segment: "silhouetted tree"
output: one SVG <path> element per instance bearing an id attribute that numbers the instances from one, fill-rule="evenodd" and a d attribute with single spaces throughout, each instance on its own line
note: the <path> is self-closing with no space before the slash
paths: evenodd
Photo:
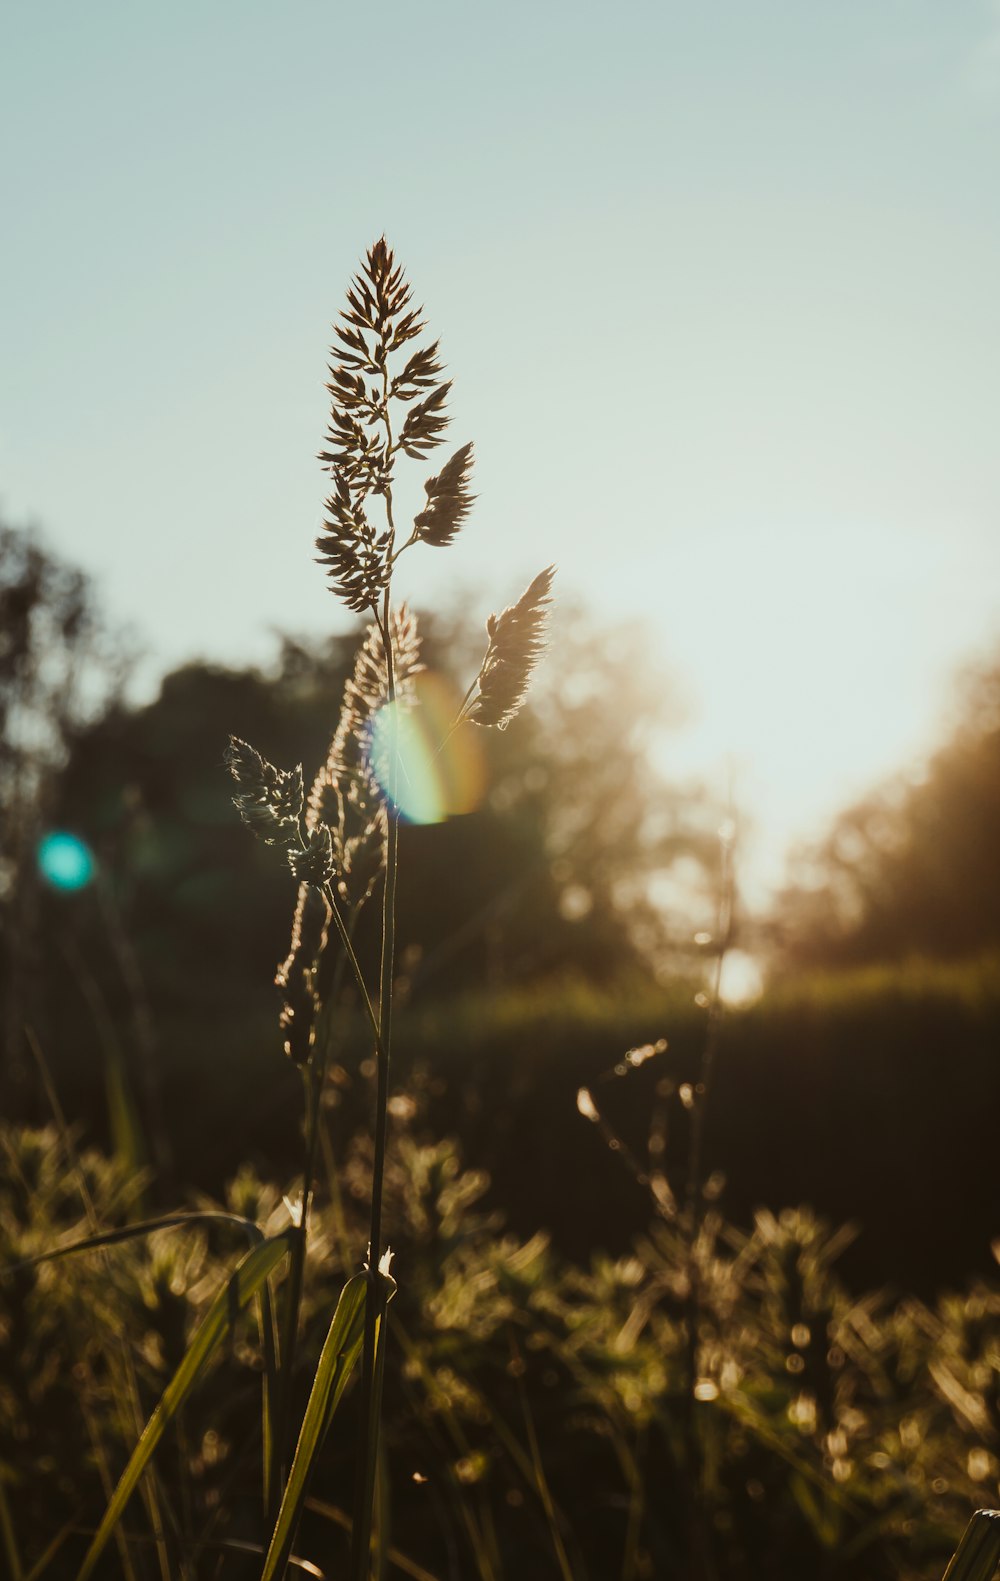
<path id="1" fill-rule="evenodd" d="M 8 1068 L 16 1062 L 26 1017 L 38 1006 L 33 987 L 40 974 L 40 888 L 36 859 L 39 840 L 53 809 L 57 777 L 67 759 L 69 739 L 80 726 L 105 704 L 118 675 L 114 654 L 98 616 L 93 591 L 85 575 L 44 549 L 33 532 L 0 523 L 0 997 L 4 1006 L 2 1038 Z"/>
<path id="2" fill-rule="evenodd" d="M 403 968 L 412 992 L 431 995 L 489 982 L 495 986 L 576 971 L 604 980 L 662 958 L 671 946 L 670 926 L 648 898 L 648 878 L 693 851 L 710 859 L 713 843 L 692 827 L 691 800 L 659 781 L 647 749 L 674 709 L 670 695 L 639 661 L 638 638 L 625 632 L 599 633 L 578 620 L 564 625 L 544 663 L 530 709 L 504 733 L 464 725 L 486 758 L 486 792 L 478 808 L 441 824 L 403 828 L 398 927 Z M 286 950 L 294 889 L 290 874 L 234 819 L 222 754 L 230 732 L 252 740 L 272 763 L 292 768 L 304 749 L 307 779 L 324 757 L 356 639 L 338 636 L 317 649 L 286 638 L 272 673 L 189 665 L 168 675 L 155 702 L 136 710 L 119 703 L 76 736 L 61 786 L 61 806 L 93 846 L 143 973 L 158 1023 L 195 1004 L 222 1023 L 234 1004 L 258 1004 Z M 441 654 L 462 651 L 463 630 L 424 620 L 424 663 L 434 670 Z M 74 911 L 92 954 L 100 933 L 79 905 Z M 113 1014 L 125 1009 L 125 987 L 108 987 Z M 464 630 L 464 642 L 475 652 L 480 636 Z"/>
<path id="3" fill-rule="evenodd" d="M 843 813 L 822 845 L 800 857 L 798 881 L 783 897 L 779 913 L 787 950 L 798 960 L 821 963 L 895 959 L 914 953 L 957 959 L 1000 944 L 1000 663 L 968 672 L 963 683 L 957 729 L 919 777 L 894 779 Z"/>

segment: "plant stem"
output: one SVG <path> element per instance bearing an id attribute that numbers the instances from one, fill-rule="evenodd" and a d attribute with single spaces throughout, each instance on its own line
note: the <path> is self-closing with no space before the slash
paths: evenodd
<path id="1" fill-rule="evenodd" d="M 292 1240 L 281 1337 L 281 1369 L 273 1444 L 273 1463 L 270 1481 L 271 1501 L 276 1507 L 268 1513 L 275 1518 L 283 1487 L 289 1442 L 289 1419 L 307 1247 L 309 1216 L 312 1200 L 320 1124 L 320 1109 L 330 1047 L 330 1036 L 322 1035 L 312 1057 L 302 1071 L 305 1090 L 305 1117 L 301 1217 L 297 1235 Z M 326 1012 L 335 1004 L 342 984 L 346 957 L 342 955 L 337 959 L 327 1004 L 321 1008 Z"/>
<path id="2" fill-rule="evenodd" d="M 696 1092 L 692 1115 L 685 1203 L 688 1244 L 688 1282 L 686 1340 L 686 1384 L 684 1402 L 684 1434 L 687 1453 L 689 1488 L 689 1530 L 691 1574 L 695 1581 L 710 1581 L 715 1573 L 704 1493 L 701 1447 L 697 1429 L 695 1389 L 697 1381 L 700 1344 L 701 1293 L 698 1243 L 703 1219 L 702 1168 L 705 1120 L 717 1052 L 722 1016 L 721 982 L 724 961 L 731 941 L 733 922 L 733 861 L 730 839 L 720 834 L 721 867 L 716 934 L 717 949 L 702 1066 L 700 1094 Z"/>
<path id="3" fill-rule="evenodd" d="M 393 801 L 397 774 L 395 728 L 390 731 L 390 773 L 385 890 L 383 900 L 383 928 L 379 1002 L 379 1045 L 376 1050 L 377 1081 L 368 1270 L 368 1297 L 366 1301 L 362 1381 L 363 1411 L 352 1557 L 352 1581 L 368 1581 L 383 1368 L 376 1365 L 376 1335 L 381 1328 L 384 1355 L 386 1298 L 379 1268 L 382 1251 L 382 1206 L 387 1130 L 395 926 L 395 906 L 399 818 Z M 395 690 L 389 619 L 389 595 L 387 589 L 383 612 L 389 707 L 395 699 Z"/>
<path id="4" fill-rule="evenodd" d="M 382 1236 L 382 1203 L 387 1131 L 395 936 L 395 916 L 399 819 L 396 803 L 398 771 L 398 722 L 395 716 L 396 689 L 392 641 L 390 584 L 384 588 L 381 622 L 386 669 L 386 694 L 390 720 L 386 866 L 383 900 L 382 939 L 376 1055 L 377 1080 L 367 1288 L 363 1348 L 362 1394 L 363 1408 L 351 1551 L 351 1581 L 368 1581 L 386 1338 L 387 1287 L 381 1276 Z M 382 416 L 385 424 L 387 456 L 392 450 L 388 373 L 384 368 Z M 395 532 L 391 486 L 387 485 L 384 498 L 390 539 L 388 560 L 391 568 Z"/>
<path id="5" fill-rule="evenodd" d="M 323 888 L 323 892 L 331 909 L 332 917 L 345 952 L 347 961 L 362 999 L 363 1006 L 373 1038 L 376 1055 L 378 1058 L 382 1047 L 382 1039 L 379 1019 L 373 1006 L 361 969 L 354 951 L 350 933 L 340 912 L 332 885 L 328 883 Z"/>

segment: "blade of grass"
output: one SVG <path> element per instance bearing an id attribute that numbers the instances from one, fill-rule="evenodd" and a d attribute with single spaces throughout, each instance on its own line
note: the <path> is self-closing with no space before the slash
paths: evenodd
<path id="1" fill-rule="evenodd" d="M 385 1318 L 388 1299 L 379 1274 L 371 1269 L 368 1276 L 372 1300 L 370 1312 L 366 1309 L 364 1344 L 367 1362 L 369 1344 L 372 1348 L 371 1366 L 364 1380 L 364 1415 L 362 1420 L 361 1459 L 359 1484 L 360 1494 L 356 1517 L 358 1526 L 352 1534 L 352 1563 L 358 1581 L 367 1581 L 370 1571 L 373 1523 L 379 1456 L 379 1422 L 384 1379 L 385 1351 Z"/>
<path id="2" fill-rule="evenodd" d="M 197 1331 L 182 1361 L 153 1412 L 121 1478 L 80 1570 L 78 1581 L 87 1581 L 119 1522 L 128 1502 L 168 1424 L 193 1389 L 207 1363 L 229 1331 L 235 1314 L 248 1304 L 287 1253 L 288 1237 L 281 1235 L 254 1247 L 243 1259 L 226 1285 L 219 1291 Z"/>
<path id="3" fill-rule="evenodd" d="M 0 1482 L 0 1535 L 3 1541 L 3 1550 L 6 1557 L 11 1581 L 23 1581 L 23 1571 L 8 1502 L 2 1482 Z"/>
<path id="4" fill-rule="evenodd" d="M 397 1319 L 393 1329 L 407 1359 L 407 1370 L 419 1378 L 432 1409 L 422 1411 L 417 1407 L 414 1393 L 408 1387 L 404 1372 L 403 1387 L 411 1399 L 432 1444 L 446 1467 L 452 1458 L 445 1435 L 437 1430 L 435 1423 L 440 1416 L 455 1452 L 462 1458 L 471 1454 L 472 1449 L 446 1393 L 436 1381 L 418 1347 L 408 1336 Z M 452 1470 L 450 1476 L 455 1497 L 452 1503 L 465 1530 L 474 1556 L 480 1581 L 498 1581 L 498 1572 L 490 1553 L 491 1533 L 479 1524 Z M 499 1434 L 526 1478 L 530 1483 L 530 1460 L 495 1413 L 492 1419 L 493 1430 Z M 440 1519 L 441 1530 L 445 1529 L 445 1521 Z"/>
<path id="5" fill-rule="evenodd" d="M 564 1581 L 573 1581 L 573 1575 L 560 1529 L 555 1505 L 544 1469 L 539 1442 L 524 1382 L 524 1363 L 515 1339 L 511 1332 L 510 1342 L 520 1406 L 527 1433 L 533 1474 L 536 1488 L 545 1516 L 553 1546 L 559 1571 Z"/>
<path id="6" fill-rule="evenodd" d="M 75 1182 L 91 1233 L 98 1233 L 100 1222 L 85 1170 L 76 1149 L 41 1045 L 32 1027 L 25 1026 L 25 1037 L 34 1060 L 57 1128 L 64 1157 Z M 127 1447 L 138 1442 L 142 1429 L 142 1410 L 131 1350 L 126 1336 L 118 1334 L 111 1341 L 109 1374 L 113 1399 L 123 1441 Z M 150 1474 L 143 1482 L 142 1493 L 152 1525 L 157 1534 L 157 1555 L 162 1581 L 170 1581 L 168 1559 L 161 1533 L 160 1499 L 154 1476 Z M 103 1440 L 88 1409 L 81 1408 L 105 1495 L 110 1499 L 114 1483 Z M 125 1539 L 119 1531 L 116 1535 L 123 1577 L 128 1581 L 137 1581 Z"/>
<path id="7" fill-rule="evenodd" d="M 268 1490 L 265 1497 L 268 1522 L 273 1523 L 282 1489 L 290 1444 L 289 1421 L 303 1284 L 321 1118 L 322 1098 L 332 1041 L 332 1008 L 337 1002 L 344 977 L 345 957 L 341 956 L 336 962 L 320 1036 L 308 1065 L 303 1071 L 305 1094 L 305 1125 L 301 1214 L 298 1232 L 292 1243 L 280 1340 L 282 1364 L 274 1395 L 274 1426 L 267 1452 L 271 1457 L 265 1477 Z"/>
<path id="8" fill-rule="evenodd" d="M 252 1220 L 224 1211 L 205 1210 L 201 1211 L 181 1212 L 94 1234 L 0 1269 L 0 1278 L 25 1269 L 54 1261 L 71 1254 L 114 1245 L 164 1229 L 192 1224 L 217 1222 L 235 1225 L 242 1229 L 252 1245 L 259 1245 L 264 1239 L 263 1231 Z"/>
<path id="9" fill-rule="evenodd" d="M 1000 1511 L 980 1510 L 974 1514 L 967 1527 L 960 1544 L 945 1573 L 944 1581 L 993 1581 L 1000 1563 Z"/>
<path id="10" fill-rule="evenodd" d="M 67 937 L 61 941 L 62 952 L 75 978 L 79 989 L 90 1011 L 103 1049 L 105 1088 L 110 1132 L 114 1152 L 125 1164 L 130 1174 L 142 1174 L 146 1161 L 146 1151 L 137 1109 L 132 1092 L 125 1054 L 115 1024 L 97 980 L 88 968 L 72 940 Z"/>
<path id="11" fill-rule="evenodd" d="M 258 1299 L 258 1324 L 265 1364 L 262 1386 L 262 1496 L 265 1519 L 270 1523 L 275 1513 L 276 1490 L 272 1478 L 276 1452 L 276 1426 L 275 1417 L 279 1383 L 279 1363 L 276 1322 L 269 1280 L 265 1280 Z"/>
<path id="12" fill-rule="evenodd" d="M 278 1517 L 268 1549 L 261 1581 L 280 1581 L 294 1540 L 314 1463 L 363 1343 L 365 1305 L 369 1282 L 366 1274 L 357 1274 L 350 1279 L 342 1291 L 321 1353 Z"/>

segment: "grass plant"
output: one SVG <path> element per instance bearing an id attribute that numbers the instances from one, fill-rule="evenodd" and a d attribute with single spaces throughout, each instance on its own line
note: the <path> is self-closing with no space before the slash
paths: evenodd
<path id="1" fill-rule="evenodd" d="M 396 471 L 403 460 L 421 463 L 444 442 L 450 385 L 402 271 L 383 237 L 368 250 L 336 327 L 330 375 L 331 416 L 320 458 L 331 481 L 318 552 L 335 594 L 354 612 L 369 619 L 327 757 L 306 794 L 302 768 L 278 769 L 246 742 L 231 737 L 225 760 L 238 788 L 234 800 L 243 821 L 285 861 L 298 886 L 289 954 L 277 971 L 285 1051 L 303 1072 L 304 1109 L 301 1195 L 280 1232 L 265 1234 L 252 1220 L 213 1211 L 172 1215 L 88 1234 L 28 1260 L 35 1265 L 184 1227 L 229 1221 L 250 1232 L 251 1247 L 214 1297 L 145 1426 L 136 1421 L 137 1440 L 87 1550 L 78 1581 L 88 1581 L 114 1537 L 127 1577 L 133 1562 L 121 1521 L 136 1489 L 144 1489 L 164 1581 L 173 1555 L 180 1577 L 191 1573 L 184 1545 L 159 1514 L 153 1456 L 170 1423 L 177 1423 L 210 1361 L 235 1337 L 241 1311 L 256 1302 L 263 1355 L 260 1482 L 264 1531 L 263 1581 L 278 1581 L 289 1565 L 316 1458 L 359 1355 L 362 1369 L 350 1566 L 353 1581 L 384 1571 L 373 1537 L 389 1302 L 395 1290 L 383 1229 L 395 961 L 395 903 L 398 868 L 401 717 L 418 706 L 413 682 L 421 667 L 417 621 L 392 592 L 399 557 L 421 544 L 441 549 L 451 544 L 471 513 L 472 444 L 466 442 L 424 484 L 424 501 L 405 531 L 397 530 Z M 298 1344 L 327 1064 L 337 1033 L 338 998 L 350 984 L 366 1019 L 376 1071 L 368 1247 L 363 1269 L 349 1277 L 336 1304 L 292 1451 L 291 1430 Z M 488 618 L 486 652 L 450 727 L 506 728 L 523 704 L 533 669 L 544 650 L 553 568 L 539 572 L 517 603 Z M 369 982 L 353 944 L 359 913 L 382 885 L 380 962 L 376 981 Z M 0 1539 L 19 1568 L 8 1505 L 0 1500 Z M 285 1272 L 278 1321 L 271 1281 Z"/>
<path id="2" fill-rule="evenodd" d="M 450 381 L 444 380 L 438 342 L 420 342 L 426 328 L 405 277 L 383 237 L 370 248 L 338 322 L 328 387 L 333 405 L 321 459 L 332 482 L 318 551 L 334 591 L 350 609 L 370 620 L 327 757 L 306 799 L 301 766 L 290 772 L 277 769 L 246 743 L 232 739 L 227 760 L 240 789 L 235 804 L 255 834 L 282 850 L 299 885 L 290 955 L 279 971 L 287 1052 L 303 1065 L 306 1107 L 302 1200 L 294 1236 L 281 1342 L 282 1357 L 270 1486 L 284 1482 L 284 1436 L 297 1332 L 328 1037 L 316 1040 L 323 1005 L 324 958 L 331 932 L 369 1023 L 376 1069 L 369 1237 L 363 1317 L 361 1425 L 352 1535 L 351 1576 L 365 1581 L 370 1570 L 388 1303 L 393 1291 L 390 1248 L 383 1246 L 383 1189 L 386 1157 L 395 958 L 395 910 L 399 846 L 400 716 L 415 705 L 413 682 L 420 666 L 416 619 L 393 600 L 393 576 L 400 556 L 419 544 L 445 548 L 463 527 L 471 509 L 472 444 L 466 442 L 424 485 L 425 500 L 404 537 L 396 531 L 396 470 L 402 457 L 421 462 L 444 441 Z M 553 569 L 538 574 L 517 603 L 488 619 L 486 653 L 452 724 L 505 728 L 525 700 L 530 675 L 543 650 Z M 297 1523 L 288 1499 L 302 1501 L 312 1460 L 339 1394 L 321 1407 L 310 1400 L 265 1567 L 267 1577 L 281 1572 Z M 382 879 L 381 951 L 377 985 L 369 985 L 352 943 L 357 916 Z M 339 1332 L 338 1365 L 348 1366 L 347 1321 L 337 1308 L 327 1346 Z"/>
<path id="3" fill-rule="evenodd" d="M 652 1212 L 627 1256 L 591 1254 L 588 1267 L 564 1262 L 541 1230 L 519 1239 L 481 1202 L 489 1184 L 446 1142 L 422 1142 L 404 1119 L 389 1148 L 401 788 L 407 776 L 403 724 L 419 707 L 420 640 L 415 619 L 392 589 L 403 552 L 452 544 L 471 512 L 472 445 L 464 444 L 424 484 L 424 505 L 397 529 L 396 468 L 444 443 L 449 385 L 393 254 L 381 239 L 367 253 L 336 331 L 330 423 L 322 456 L 331 483 L 319 553 L 337 597 L 368 621 L 326 758 L 311 784 L 235 737 L 226 751 L 240 817 L 286 866 L 296 886 L 290 947 L 277 972 L 284 1051 L 303 1079 L 302 1151 L 297 1193 L 283 1199 L 244 1172 L 222 1205 L 138 1218 L 146 1177 L 129 1176 L 127 1146 L 112 1162 L 79 1151 L 37 1050 L 57 1126 L 42 1134 L 0 1125 L 0 1234 L 10 1314 L 0 1317 L 0 1357 L 18 1357 L 19 1376 L 0 1377 L 0 1548 L 14 1581 L 59 1577 L 66 1545 L 86 1544 L 76 1581 L 107 1574 L 114 1543 L 124 1581 L 188 1581 L 222 1573 L 280 1581 L 289 1569 L 312 1576 L 586 1580 L 820 1574 L 846 1581 L 936 1577 L 969 1509 L 996 1484 L 1000 1458 L 1000 1295 L 984 1283 L 935 1305 L 848 1290 L 833 1269 L 852 1232 L 832 1232 L 808 1209 L 755 1213 L 751 1228 L 726 1222 L 705 1172 L 704 1112 L 719 1038 L 722 963 L 732 930 L 731 854 L 726 833 L 707 1029 L 694 1079 L 664 1038 L 640 1043 L 578 1094 L 578 1107 L 647 1195 Z M 553 568 L 487 623 L 486 654 L 447 729 L 506 728 L 520 708 L 544 644 Z M 17 1492 L 30 1481 L 8 1458 L 14 1442 L 44 1488 L 67 1435 L 57 1341 L 61 1325 L 77 1343 L 72 1454 L 91 1480 L 60 1479 L 75 1504 L 26 1555 Z M 323 1110 L 332 1070 L 356 1055 L 359 1019 L 371 1050 L 375 1090 L 370 1130 L 336 1157 Z M 534 1021 L 544 1042 L 567 1011 L 549 993 L 495 1005 L 450 1004 L 450 1042 L 463 1051 Z M 1000 1515 L 978 1511 L 947 1572 L 946 1581 L 992 1581 L 1000 1555 Z M 564 992 L 603 1046 L 632 1018 L 668 1014 L 666 997 L 608 1005 L 579 983 Z M 603 1110 L 605 1092 L 655 1079 L 645 1150 L 620 1136 Z M 346 1567 L 323 1570 L 295 1546 L 303 1532 L 349 1543 Z M 667 1158 L 667 1100 L 687 1111 L 687 1158 Z M 377 966 L 358 943 L 361 913 L 381 898 Z M 410 1525 L 389 1540 L 387 1508 L 402 1468 Z M 312 1487 L 321 1453 L 345 1481 L 341 1502 Z M 384 1224 L 391 1218 L 404 1279 L 397 1291 Z M 973 1003 L 996 996 L 994 976 L 965 984 Z M 441 1041 L 440 1011 L 427 1011 L 426 1043 Z M 420 1115 L 419 1078 L 397 1112 Z M 77 1288 L 56 1284 L 71 1253 Z M 221 1462 L 219 1419 L 225 1421 L 232 1461 Z M 125 1524 L 142 1499 L 145 1530 Z M 94 1485 L 105 1507 L 94 1525 Z"/>

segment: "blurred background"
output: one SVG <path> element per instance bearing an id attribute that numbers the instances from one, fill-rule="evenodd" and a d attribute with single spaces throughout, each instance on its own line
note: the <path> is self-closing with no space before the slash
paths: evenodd
<path id="1" fill-rule="evenodd" d="M 385 231 L 424 306 L 453 380 L 451 441 L 475 440 L 477 508 L 452 550 L 407 555 L 399 577 L 422 622 L 429 699 L 461 695 L 481 656 L 485 620 L 556 560 L 558 613 L 528 711 L 501 736 L 464 727 L 408 815 L 401 851 L 398 1078 L 428 1136 L 452 1136 L 512 1234 L 544 1232 L 569 1264 L 626 1256 L 649 1222 L 650 1113 L 664 1114 L 659 1161 L 684 1181 L 708 1043 L 717 1047 L 702 1172 L 734 1226 L 797 1203 L 858 1232 L 839 1265 L 850 1292 L 885 1286 L 928 1302 L 995 1271 L 1000 932 L 1000 459 L 998 452 L 1000 13 L 990 0 L 880 0 L 864 5 L 537 5 L 350 8 L 317 3 L 77 7 L 55 0 L 12 17 L 0 70 L 5 240 L 0 405 L 0 967 L 3 1108 L 14 1134 L 52 1123 L 51 1082 L 74 1135 L 128 1165 L 150 1209 L 221 1191 L 243 1165 L 283 1182 L 296 1172 L 302 1097 L 281 1049 L 273 971 L 286 952 L 294 886 L 233 812 L 222 755 L 230 732 L 310 777 L 325 755 L 359 633 L 313 562 L 325 483 L 314 457 L 326 419 L 326 350 L 347 282 L 369 242 Z M 343 1053 L 341 1110 L 367 1103 L 363 1039 Z M 996 1499 L 996 1426 L 977 1430 L 985 1459 L 965 1486 Z"/>

